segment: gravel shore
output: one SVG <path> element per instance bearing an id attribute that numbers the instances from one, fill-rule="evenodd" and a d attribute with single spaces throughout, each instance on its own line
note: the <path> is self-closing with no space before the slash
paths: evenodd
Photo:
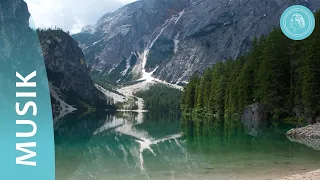
<path id="1" fill-rule="evenodd" d="M 310 125 L 305 127 L 294 129 L 291 130 L 286 133 L 288 137 L 291 141 L 303 144 L 316 150 L 320 150 L 320 123 L 316 123 L 318 124 Z M 278 179 L 276 180 L 320 180 L 320 170 L 316 170 L 311 172 L 290 176 Z"/>
<path id="2" fill-rule="evenodd" d="M 314 171 L 302 174 L 295 175 L 291 176 L 278 179 L 276 180 L 320 180 L 320 170 L 315 170 L 317 171 Z"/>

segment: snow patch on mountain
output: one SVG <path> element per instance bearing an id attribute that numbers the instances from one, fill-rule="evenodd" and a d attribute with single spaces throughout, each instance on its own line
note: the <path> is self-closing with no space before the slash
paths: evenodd
<path id="1" fill-rule="evenodd" d="M 175 24 L 177 24 L 177 23 L 185 13 L 185 9 L 182 10 L 182 11 L 178 13 L 178 17 L 176 19 Z"/>
<path id="2" fill-rule="evenodd" d="M 127 99 L 126 97 L 113 92 L 107 90 L 100 86 L 96 84 L 95 83 L 95 87 L 107 97 L 113 100 L 115 104 L 116 103 L 122 103 L 126 101 Z"/>
<path id="3" fill-rule="evenodd" d="M 175 43 L 174 49 L 174 53 L 177 53 L 178 51 L 178 46 L 179 42 L 178 37 L 179 39 L 180 32 L 178 32 L 174 39 L 174 45 Z"/>
<path id="4" fill-rule="evenodd" d="M 124 76 L 128 73 L 128 71 L 130 68 L 130 60 L 133 54 L 133 52 L 130 57 L 126 60 L 126 69 L 121 72 L 121 75 Z"/>

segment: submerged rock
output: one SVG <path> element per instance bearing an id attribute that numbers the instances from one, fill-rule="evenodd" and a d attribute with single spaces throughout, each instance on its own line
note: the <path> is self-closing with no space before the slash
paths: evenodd
<path id="1" fill-rule="evenodd" d="M 255 136 L 257 136 L 261 130 L 262 130 L 267 126 L 268 122 L 268 114 L 266 110 L 265 106 L 259 103 L 255 103 L 245 108 L 243 114 L 241 118 L 241 122 L 242 122 L 248 134 Z"/>
<path id="2" fill-rule="evenodd" d="M 289 140 L 293 142 L 297 142 L 298 143 L 303 144 L 316 150 L 320 150 L 320 123 L 318 123 L 316 124 L 307 126 L 302 128 L 298 128 L 289 130 L 286 134 L 287 135 Z"/>

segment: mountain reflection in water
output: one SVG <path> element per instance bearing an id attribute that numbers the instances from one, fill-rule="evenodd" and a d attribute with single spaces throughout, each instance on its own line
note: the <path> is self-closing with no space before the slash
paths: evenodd
<path id="1" fill-rule="evenodd" d="M 288 175 L 316 169 L 320 164 L 320 153 L 312 149 L 296 143 L 291 142 L 284 136 L 281 128 L 263 133 L 260 138 L 247 135 L 236 121 L 217 120 L 212 118 L 192 118 L 182 117 L 178 114 L 160 113 L 135 113 L 123 112 L 112 115 L 91 115 L 83 118 L 67 117 L 62 121 L 56 131 L 56 180 L 87 180 L 92 179 L 111 180 L 132 180 L 149 179 L 161 180 L 172 179 L 176 180 L 183 179 L 197 180 L 218 179 L 271 179 Z"/>

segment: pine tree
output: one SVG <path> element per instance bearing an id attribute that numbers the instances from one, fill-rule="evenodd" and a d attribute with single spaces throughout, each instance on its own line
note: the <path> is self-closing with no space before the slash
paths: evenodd
<path id="1" fill-rule="evenodd" d="M 186 97 L 185 103 L 186 101 L 185 107 L 187 111 L 191 110 L 195 107 L 196 99 L 196 90 L 199 83 L 199 79 L 198 75 L 193 75 L 191 78 L 189 83 L 187 87 L 186 88 L 186 95 L 185 99 Z"/>
<path id="2" fill-rule="evenodd" d="M 288 51 L 288 44 L 287 46 L 288 39 L 282 34 L 281 30 L 277 29 L 272 31 L 268 37 L 262 54 L 260 68 L 259 66 L 257 78 L 258 86 L 256 90 L 261 103 L 265 104 L 269 107 L 275 118 L 279 118 L 282 114 L 284 110 L 284 107 L 287 94 L 289 93 L 288 90 L 290 86 L 290 69 L 289 71 L 290 64 L 289 57 L 287 53 Z"/>
<path id="3" fill-rule="evenodd" d="M 255 37 L 253 41 L 251 51 L 246 55 L 242 56 L 235 60 L 228 60 L 224 63 L 221 62 L 217 63 L 210 69 L 205 70 L 202 77 L 195 76 L 191 77 L 190 82 L 185 88 L 181 101 L 181 107 L 184 111 L 201 113 L 208 114 L 224 115 L 229 118 L 241 114 L 244 108 L 253 103 L 258 102 L 265 105 L 275 120 L 280 120 L 288 117 L 292 119 L 297 118 L 315 118 L 320 116 L 320 46 L 319 42 L 320 38 L 320 11 L 316 15 L 317 23 L 316 28 L 311 36 L 305 40 L 301 41 L 293 41 L 283 35 L 280 29 L 275 29 L 266 37 L 262 36 L 258 41 Z"/>
<path id="4" fill-rule="evenodd" d="M 320 84 L 320 46 L 319 42 L 320 36 L 320 27 L 316 26 L 313 34 L 305 41 L 306 53 L 303 59 L 302 78 L 302 101 L 304 106 L 304 110 L 306 117 L 314 118 L 320 115 L 320 88 L 319 90 Z M 316 14 L 317 20 L 320 20 L 320 12 Z"/>

